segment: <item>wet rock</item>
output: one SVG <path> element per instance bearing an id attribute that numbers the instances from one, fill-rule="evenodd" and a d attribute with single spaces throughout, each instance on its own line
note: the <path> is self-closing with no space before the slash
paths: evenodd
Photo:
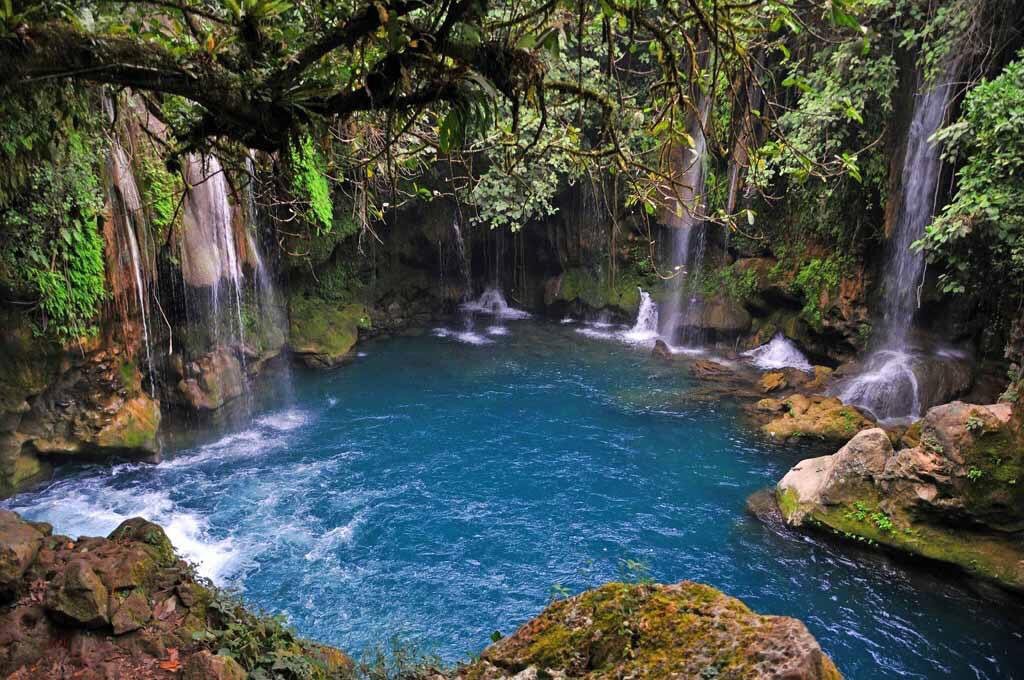
<path id="1" fill-rule="evenodd" d="M 681 323 L 685 327 L 702 331 L 714 339 L 728 339 L 737 337 L 750 329 L 751 325 L 751 317 L 749 313 L 740 303 L 726 296 L 718 296 L 704 300 L 689 309 Z"/>
<path id="2" fill-rule="evenodd" d="M 878 428 L 861 431 L 834 455 L 801 461 L 777 484 L 777 499 L 783 515 L 791 525 L 827 528 L 843 536 L 853 536 L 958 566 L 975 575 L 1024 593 L 1024 494 L 1017 480 L 1024 479 L 1024 438 L 1008 404 L 981 406 L 955 402 L 930 409 L 912 437 L 901 440 L 913 445 L 894 452 L 889 434 Z"/>
<path id="3" fill-rule="evenodd" d="M 295 296 L 289 302 L 290 333 L 289 344 L 294 354 L 310 368 L 332 368 L 341 364 L 348 356 L 358 339 L 360 329 L 370 328 L 370 312 L 361 304 L 342 305 L 321 299 Z"/>
<path id="4" fill-rule="evenodd" d="M 13 512 L 6 510 L 0 510 L 0 597 L 10 599 L 16 591 L 21 578 L 29 566 L 35 559 L 45 534 L 37 528 L 23 521 Z"/>
<path id="5" fill-rule="evenodd" d="M 586 678 L 590 680 L 621 678 L 682 678 L 729 677 L 757 679 L 822 680 L 842 677 L 800 620 L 784 617 L 757 615 L 741 602 L 707 586 L 686 581 L 673 585 L 634 585 L 613 583 L 552 604 L 536 618 L 484 651 L 480 660 L 459 670 L 455 677 L 464 680 L 523 680 L 527 678 Z"/>
<path id="6" fill-rule="evenodd" d="M 242 395 L 244 391 L 245 379 L 240 362 L 234 352 L 228 348 L 219 347 L 184 366 L 184 374 L 177 385 L 179 398 L 191 409 L 199 411 L 210 411 L 217 410 L 230 401 Z"/>
<path id="7" fill-rule="evenodd" d="M 666 343 L 662 340 L 658 338 L 655 342 L 652 352 L 652 357 L 667 361 L 674 361 L 674 356 Z"/>
<path id="8" fill-rule="evenodd" d="M 127 450 L 135 452 L 147 452 L 156 456 L 160 450 L 157 438 L 161 417 L 159 403 L 143 393 L 124 403 L 96 435 L 95 444 L 105 450 L 114 451 Z"/>
<path id="9" fill-rule="evenodd" d="M 694 362 L 690 367 L 690 372 L 694 377 L 704 380 L 712 380 L 735 377 L 734 371 L 728 367 L 720 363 L 702 359 Z"/>
<path id="10" fill-rule="evenodd" d="M 758 385 L 763 393 L 769 393 L 782 390 L 789 386 L 789 384 L 784 373 L 776 371 L 763 374 L 758 381 Z"/>
<path id="11" fill-rule="evenodd" d="M 774 439 L 781 441 L 803 438 L 812 438 L 842 442 L 847 441 L 859 431 L 871 427 L 872 423 L 855 407 L 844 405 L 838 398 L 819 395 L 808 396 L 801 394 L 795 394 L 782 401 L 762 400 L 757 407 L 761 412 L 778 413 L 778 415 L 760 428 L 763 432 Z"/>
<path id="12" fill-rule="evenodd" d="M 145 594 L 139 590 L 133 590 L 127 596 L 111 595 L 111 608 L 112 612 L 111 621 L 112 628 L 115 635 L 120 635 L 143 628 L 152 617 L 152 608 Z"/>

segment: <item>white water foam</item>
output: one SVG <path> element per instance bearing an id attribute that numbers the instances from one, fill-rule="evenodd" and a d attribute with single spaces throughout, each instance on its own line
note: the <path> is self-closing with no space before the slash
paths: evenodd
<path id="1" fill-rule="evenodd" d="M 76 488 L 71 488 L 71 483 L 56 483 L 34 499 L 31 508 L 15 508 L 30 517 L 44 518 L 54 525 L 56 530 L 76 538 L 82 536 L 106 536 L 125 520 L 134 517 L 143 517 L 161 525 L 178 552 L 187 560 L 196 564 L 199 575 L 221 584 L 241 567 L 241 553 L 230 538 L 214 539 L 208 533 L 208 524 L 201 518 L 177 507 L 166 491 L 139 491 L 138 487 L 112 488 L 108 483 L 108 475 L 103 475 L 85 483 L 75 482 Z"/>
<path id="2" fill-rule="evenodd" d="M 333 528 L 322 535 L 311 550 L 303 556 L 308 561 L 316 561 L 322 559 L 332 550 L 342 545 L 346 545 L 352 542 L 356 529 L 362 524 L 366 511 L 359 511 L 348 523 Z"/>
<path id="3" fill-rule="evenodd" d="M 561 324 L 565 325 L 575 323 L 574 319 L 570 317 L 563 317 L 560 321 Z"/>
<path id="4" fill-rule="evenodd" d="M 632 344 L 650 344 L 659 338 L 659 311 L 658 306 L 651 298 L 650 294 L 640 289 L 639 291 L 641 300 L 636 321 L 633 327 L 622 335 L 623 339 Z"/>
<path id="5" fill-rule="evenodd" d="M 302 411 L 295 409 L 290 409 L 285 411 L 269 414 L 254 420 L 257 425 L 280 431 L 290 431 L 302 426 L 308 421 L 307 415 Z"/>
<path id="6" fill-rule="evenodd" d="M 481 345 L 493 343 L 494 341 L 486 337 L 472 331 L 456 331 L 451 329 L 438 327 L 440 328 L 434 328 L 432 332 L 435 337 L 446 338 L 451 338 L 466 344 L 477 345 Z"/>
<path id="7" fill-rule="evenodd" d="M 496 325 L 492 325 L 487 328 L 486 331 L 488 335 L 497 336 L 504 336 L 509 334 L 508 328 L 504 326 Z"/>
<path id="8" fill-rule="evenodd" d="M 894 350 L 879 350 L 869 355 L 862 371 L 839 387 L 838 396 L 844 403 L 857 405 L 883 423 L 898 423 L 911 420 L 921 414 L 921 404 L 918 381 L 913 364 L 916 356 L 910 352 Z"/>
<path id="9" fill-rule="evenodd" d="M 460 309 L 467 312 L 491 315 L 503 319 L 525 319 L 531 316 L 528 312 L 518 309 L 509 306 L 501 291 L 496 288 L 487 288 L 477 300 L 469 301 L 460 305 Z"/>
<path id="10" fill-rule="evenodd" d="M 770 342 L 743 353 L 743 356 L 748 357 L 753 365 L 761 369 L 767 370 L 785 368 L 794 368 L 807 372 L 813 371 L 813 367 L 804 354 L 797 348 L 795 344 L 781 333 L 777 333 Z"/>

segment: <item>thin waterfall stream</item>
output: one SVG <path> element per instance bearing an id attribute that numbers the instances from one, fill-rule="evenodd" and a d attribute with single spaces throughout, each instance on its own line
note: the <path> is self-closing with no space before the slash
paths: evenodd
<path id="1" fill-rule="evenodd" d="M 924 254 L 912 249 L 912 244 L 921 237 L 934 212 L 939 180 L 942 168 L 941 147 L 930 139 L 943 123 L 953 95 L 953 83 L 960 64 L 954 59 L 947 66 L 936 82 L 916 98 L 901 176 L 901 209 L 889 244 L 883 275 L 880 319 L 873 336 L 874 349 L 867 357 L 859 373 L 839 386 L 838 395 L 844 402 L 857 405 L 883 421 L 903 421 L 919 417 L 923 409 L 914 363 L 918 360 L 918 353 L 911 338 L 915 313 L 918 307 L 918 292 L 925 270 Z"/>

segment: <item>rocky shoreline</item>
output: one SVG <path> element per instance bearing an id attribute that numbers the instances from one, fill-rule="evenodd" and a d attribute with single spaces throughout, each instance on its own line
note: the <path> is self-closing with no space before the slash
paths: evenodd
<path id="1" fill-rule="evenodd" d="M 28 522 L 8 510 L 0 513 L 0 676 L 18 680 L 34 678 L 236 680 L 266 678 L 346 679 L 373 676 L 369 666 L 356 664 L 341 651 L 299 638 L 278 620 L 256 614 L 196 577 L 190 566 L 180 559 L 161 528 L 141 518 L 126 520 L 106 538 L 59 536 L 48 524 Z M 805 626 L 794 618 L 758 615 L 738 601 L 708 586 L 686 582 L 673 585 L 613 583 L 554 603 L 512 635 L 490 646 L 477 661 L 447 670 L 424 665 L 405 677 L 438 680 L 521 680 L 541 678 L 602 678 L 731 677 L 797 680 L 834 680 L 842 677 Z"/>

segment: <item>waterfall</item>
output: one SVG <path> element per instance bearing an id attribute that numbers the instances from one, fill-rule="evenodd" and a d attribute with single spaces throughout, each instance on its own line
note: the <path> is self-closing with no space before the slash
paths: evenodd
<path id="1" fill-rule="evenodd" d="M 691 274 L 699 269 L 702 263 L 704 247 L 703 218 L 705 212 L 704 197 L 704 166 L 706 150 L 706 139 L 704 133 L 711 107 L 711 98 L 701 95 L 698 106 L 699 115 L 691 127 L 692 147 L 678 152 L 673 170 L 677 173 L 672 184 L 677 188 L 669 202 L 674 204 L 674 209 L 668 212 L 667 222 L 672 234 L 672 276 L 667 285 L 667 313 L 661 328 L 662 335 L 670 344 L 678 339 L 684 344 L 691 343 L 698 339 L 686 330 L 699 315 L 699 300 L 691 286 Z"/>
<path id="2" fill-rule="evenodd" d="M 912 249 L 911 244 L 921 237 L 934 212 L 942 165 L 940 147 L 930 139 L 942 124 L 953 93 L 953 84 L 960 62 L 954 58 L 934 85 L 916 99 L 901 176 L 901 202 L 899 216 L 890 241 L 882 281 L 881 318 L 873 339 L 876 349 L 869 354 L 859 374 L 840 385 L 838 395 L 844 402 L 859 406 L 881 420 L 903 420 L 920 417 L 922 408 L 914 366 L 916 356 L 910 342 L 913 319 L 919 303 L 918 290 L 923 280 L 925 265 L 923 254 Z"/>
<path id="3" fill-rule="evenodd" d="M 147 234 L 142 202 L 129 160 L 123 148 L 115 141 L 112 145 L 109 163 L 109 180 L 108 193 L 117 239 L 119 243 L 119 261 L 126 252 L 128 256 L 127 265 L 130 269 L 135 306 L 142 328 L 142 342 L 146 357 L 151 397 L 155 397 L 155 376 L 147 299 L 149 290 L 144 280 L 142 255 L 138 240 L 138 231 Z"/>
<path id="4" fill-rule="evenodd" d="M 219 162 L 214 156 L 202 157 L 193 155 L 188 158 L 186 177 L 189 187 L 186 197 L 183 218 L 185 225 L 182 253 L 182 270 L 186 283 L 194 287 L 209 287 L 214 338 L 219 343 L 229 340 L 236 340 L 244 347 L 244 327 L 242 315 L 242 292 L 244 277 L 235 238 L 227 179 Z M 237 335 L 224 335 L 222 327 L 225 313 L 224 302 L 234 306 L 232 323 L 236 324 Z M 225 301 L 224 282 L 230 287 L 231 299 Z"/>
<path id="5" fill-rule="evenodd" d="M 461 230 L 458 217 L 453 216 L 452 226 L 456 251 L 459 261 L 459 268 L 460 274 L 464 288 L 462 295 L 464 301 L 471 294 L 472 288 L 470 267 L 466 252 L 464 237 Z"/>
<path id="6" fill-rule="evenodd" d="M 770 342 L 743 353 L 743 356 L 748 357 L 753 365 L 761 369 L 767 370 L 785 368 L 795 368 L 807 372 L 813 371 L 813 367 L 796 345 L 781 333 L 777 333 Z"/>
<path id="7" fill-rule="evenodd" d="M 625 332 L 623 336 L 626 341 L 636 343 L 646 343 L 659 338 L 659 312 L 658 305 L 651 298 L 650 294 L 640 289 L 640 303 L 635 324 L 631 329 Z"/>

